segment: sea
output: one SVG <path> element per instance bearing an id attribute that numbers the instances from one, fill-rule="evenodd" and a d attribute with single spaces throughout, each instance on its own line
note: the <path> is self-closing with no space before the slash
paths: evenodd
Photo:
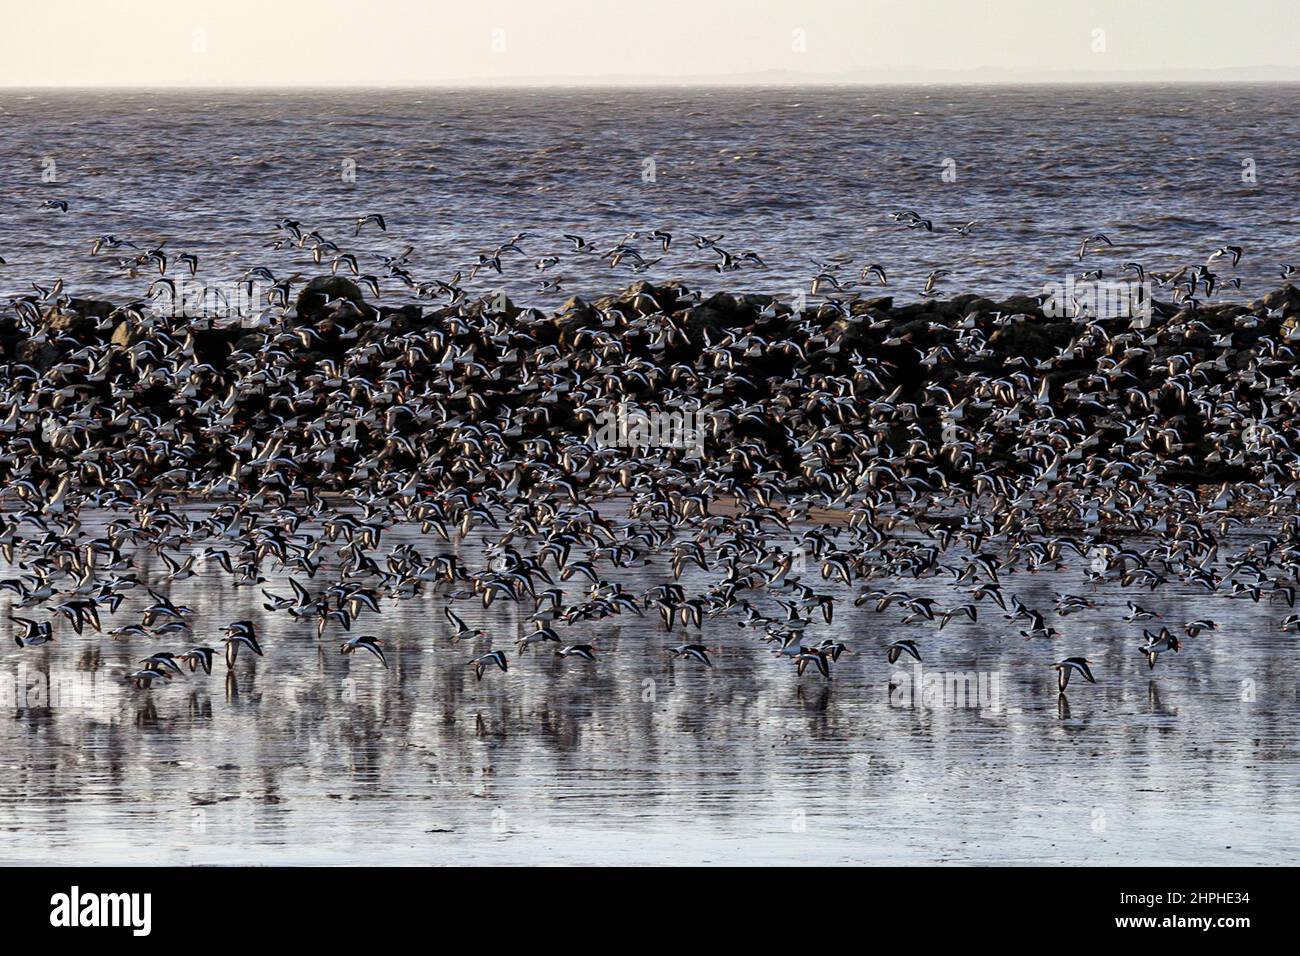
<path id="1" fill-rule="evenodd" d="M 306 249 L 269 250 L 275 221 L 288 217 L 357 254 L 364 273 L 381 275 L 381 295 L 395 301 L 410 291 L 386 276 L 379 258 L 414 246 L 409 269 L 417 279 L 463 277 L 470 292 L 502 291 L 539 307 L 557 307 L 571 295 L 599 296 L 639 280 L 679 279 L 699 290 L 796 295 L 823 269 L 852 282 L 867 263 L 882 265 L 898 302 L 914 301 L 931 271 L 946 270 L 939 293 L 1032 294 L 1085 268 L 1116 277 L 1128 261 L 1159 272 L 1202 263 L 1226 244 L 1245 250 L 1235 269 L 1222 257 L 1213 271 L 1243 281 L 1221 295 L 1246 300 L 1280 287 L 1283 265 L 1300 265 L 1296 85 L 1151 86 L 572 90 L 0 91 L 0 258 L 0 290 L 15 294 L 62 277 L 72 294 L 120 299 L 140 296 L 150 276 L 125 277 L 114 254 L 88 255 L 92 239 L 107 233 L 149 249 L 198 255 L 201 277 L 226 282 L 261 264 L 280 277 L 321 271 Z M 736 271 L 715 272 L 720 256 L 689 239 L 704 235 L 732 254 L 757 253 Z M 600 257 L 634 232 L 645 271 Z M 520 233 L 530 234 L 502 256 L 503 269 L 468 278 L 473 265 Z M 355 219 L 374 213 L 385 216 L 386 232 L 370 226 L 354 237 Z M 932 232 L 890 218 L 905 209 L 931 221 Z M 1077 259 L 1082 240 L 1099 233 L 1112 243 Z M 582 236 L 597 251 L 575 255 L 565 233 Z M 39 208 L 48 198 L 68 201 L 69 213 Z M 674 236 L 667 252 L 649 235 L 657 229 Z M 562 261 L 539 271 L 536 261 L 551 255 Z"/>

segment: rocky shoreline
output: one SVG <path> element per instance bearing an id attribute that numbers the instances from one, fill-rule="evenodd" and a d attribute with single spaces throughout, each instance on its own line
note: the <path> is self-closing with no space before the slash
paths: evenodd
<path id="1" fill-rule="evenodd" d="M 749 494 L 756 474 L 795 497 L 811 494 L 853 505 L 853 489 L 891 485 L 900 494 L 935 496 L 943 487 L 1006 494 L 1021 486 L 1109 489 L 1133 480 L 1190 488 L 1231 484 L 1230 499 L 1250 492 L 1236 483 L 1284 486 L 1296 479 L 1293 341 L 1300 340 L 1300 290 L 1288 285 L 1248 304 L 1203 304 L 1193 310 L 1158 301 L 1145 329 L 1126 319 L 1054 318 L 1043 313 L 1041 296 L 994 300 L 971 294 L 900 305 L 889 297 L 853 297 L 796 311 L 767 295 L 718 293 L 704 298 L 677 284 L 640 283 L 590 303 L 574 297 L 552 314 L 491 298 L 440 307 L 375 305 L 347 278 L 324 275 L 305 284 L 292 306 L 261 329 L 231 320 L 158 318 L 142 306 L 68 297 L 50 307 L 28 296 L 39 322 L 0 318 L 0 341 L 10 392 L 26 396 L 29 408 L 12 407 L 0 441 L 5 479 L 55 483 L 70 472 L 84 490 L 113 485 L 106 460 L 130 461 L 129 480 L 141 488 L 187 479 L 190 488 L 255 487 L 268 468 L 254 453 L 314 421 L 324 461 L 280 461 L 293 480 L 320 491 L 384 485 L 386 470 L 410 478 L 422 461 L 402 439 L 444 431 L 443 457 L 492 460 L 483 450 L 529 462 L 525 444 L 548 439 L 558 462 L 562 447 L 591 438 L 593 414 L 615 395 L 642 410 L 694 409 L 713 416 L 699 462 L 674 448 L 650 450 L 690 484 L 703 480 L 711 492 Z M 330 390 L 344 390 L 360 415 L 330 412 Z M 528 463 L 517 489 L 557 476 Z M 1066 447 L 1054 422 L 1066 421 L 1088 453 Z M 158 454 L 132 451 L 141 435 L 162 436 Z M 1195 395 L 1205 390 L 1237 411 L 1226 416 Z M 217 408 L 230 433 L 218 434 L 203 421 Z M 87 411 L 73 423 L 52 420 L 75 403 Z M 1063 463 L 1045 482 L 1040 477 L 1052 455 Z M 576 485 L 593 484 L 599 476 L 579 470 Z M 465 428 L 474 429 L 477 449 L 465 450 Z M 120 398 L 134 415 L 109 412 Z M 605 478 L 627 462 L 613 456 Z"/>

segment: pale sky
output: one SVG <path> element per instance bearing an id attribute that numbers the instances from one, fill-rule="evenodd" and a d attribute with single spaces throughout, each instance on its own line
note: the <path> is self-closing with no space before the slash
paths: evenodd
<path id="1" fill-rule="evenodd" d="M 1300 0 L 458 0 L 6 0 L 0 15 L 0 86 L 412 86 L 492 83 L 739 82 L 749 77 L 765 82 L 978 80 L 983 70 L 989 79 L 1080 80 L 1142 70 L 1141 79 L 1189 79 L 1188 70 L 1226 70 L 1225 79 L 1300 79 Z"/>

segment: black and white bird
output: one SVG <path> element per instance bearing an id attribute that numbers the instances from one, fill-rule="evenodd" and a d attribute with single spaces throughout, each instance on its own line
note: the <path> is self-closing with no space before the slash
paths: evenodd
<path id="1" fill-rule="evenodd" d="M 481 681 L 485 670 L 494 665 L 504 672 L 508 671 L 508 661 L 505 652 L 500 650 L 495 650 L 470 660 L 466 665 L 474 667 L 476 679 Z"/>
<path id="2" fill-rule="evenodd" d="M 707 667 L 713 667 L 712 663 L 708 655 L 711 649 L 701 644 L 695 643 L 687 643 L 668 649 L 673 659 L 684 657 L 703 663 Z"/>
<path id="3" fill-rule="evenodd" d="M 1105 234 L 1098 233 L 1090 235 L 1083 240 L 1079 248 L 1077 258 L 1081 260 L 1085 257 L 1090 248 L 1094 248 L 1100 246 L 1111 246 L 1113 244 Z"/>
<path id="4" fill-rule="evenodd" d="M 899 639 L 887 645 L 887 662 L 893 664 L 897 662 L 902 654 L 907 653 L 920 663 L 922 659 L 916 641 L 911 639 Z"/>
<path id="5" fill-rule="evenodd" d="M 1058 685 L 1059 691 L 1064 692 L 1068 685 L 1072 672 L 1077 672 L 1090 683 L 1096 683 L 1089 666 L 1091 662 L 1081 657 L 1072 657 L 1061 660 L 1051 666 L 1058 671 Z"/>
<path id="6" fill-rule="evenodd" d="M 1154 633 L 1144 629 L 1143 636 L 1146 640 L 1145 644 L 1141 646 L 1140 650 L 1148 661 L 1149 669 L 1154 669 L 1160 652 L 1177 652 L 1180 648 L 1180 642 L 1178 637 L 1166 628 L 1161 628 L 1160 632 Z"/>
<path id="7" fill-rule="evenodd" d="M 233 668 L 237 658 L 240 646 L 246 647 L 258 656 L 263 656 L 263 651 L 257 639 L 253 622 L 245 620 L 232 623 L 225 628 L 226 637 L 221 638 L 226 647 L 226 661 L 229 668 Z"/>
<path id="8" fill-rule="evenodd" d="M 357 218 L 354 222 L 354 236 L 359 235 L 366 225 L 375 225 L 382 231 L 386 231 L 386 223 L 384 217 L 380 214 L 375 213 Z"/>
<path id="9" fill-rule="evenodd" d="M 10 619 L 23 626 L 23 634 L 13 636 L 18 647 L 35 647 L 55 641 L 52 625 L 48 622 L 39 622 L 29 619 L 14 616 Z"/>
<path id="10" fill-rule="evenodd" d="M 214 649 L 206 646 L 199 646 L 193 648 L 176 658 L 177 662 L 185 664 L 191 672 L 195 672 L 201 667 L 205 674 L 211 674 L 214 655 Z"/>
<path id="11" fill-rule="evenodd" d="M 358 650 L 364 650 L 369 652 L 379 659 L 385 668 L 388 667 L 383 647 L 383 641 L 373 636 L 356 635 L 343 642 L 340 648 L 340 654 L 345 656 L 353 653 Z"/>

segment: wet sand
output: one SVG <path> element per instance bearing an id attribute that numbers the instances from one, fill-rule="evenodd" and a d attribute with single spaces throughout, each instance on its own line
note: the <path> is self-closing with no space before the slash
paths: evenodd
<path id="1" fill-rule="evenodd" d="M 131 663 L 158 649 L 185 650 L 185 639 L 111 641 L 103 635 L 63 636 L 52 646 L 0 650 L 0 767 L 8 784 L 0 796 L 0 863 L 802 863 L 902 863 L 1293 864 L 1300 860 L 1294 825 L 1300 805 L 1294 637 L 1276 630 L 1286 604 L 1227 600 L 1172 583 L 1144 600 L 1174 622 L 1213 615 L 1221 631 L 1192 639 L 1151 672 L 1137 650 L 1142 626 L 1121 621 L 1129 593 L 1112 584 L 1097 590 L 1098 610 L 1051 621 L 1063 633 L 1051 641 L 1026 642 L 988 601 L 976 623 L 900 625 L 896 607 L 882 614 L 838 600 L 834 625 L 814 622 L 808 636 L 841 638 L 851 646 L 828 683 L 812 673 L 800 678 L 733 615 L 704 622 L 703 640 L 717 649 L 714 670 L 667 658 L 664 647 L 675 642 L 654 614 L 575 624 L 570 633 L 599 647 L 595 664 L 532 652 L 477 684 L 466 664 L 474 649 L 450 644 L 439 594 L 385 604 L 354 627 L 387 640 L 390 671 L 368 656 L 340 657 L 335 633 L 318 643 L 314 625 L 261 610 L 262 594 L 211 569 L 164 590 L 197 609 L 195 639 L 213 644 L 229 621 L 252 617 L 262 631 L 266 657 L 197 674 L 142 692 L 120 680 Z M 914 668 L 885 662 L 882 644 L 904 635 L 919 639 L 927 673 L 996 676 L 997 700 L 905 701 Z M 1061 572 L 1007 575 L 1004 585 L 1030 603 L 1049 607 L 1057 591 L 1087 592 L 1081 566 Z M 462 616 L 507 648 L 519 629 L 518 607 L 458 604 Z M 1071 686 L 1063 708 L 1049 663 L 1068 653 L 1093 659 L 1099 684 Z M 99 679 L 88 699 L 41 701 L 47 673 L 52 683 Z M 666 564 L 614 573 L 630 590 L 642 591 L 663 579 Z M 945 581 L 925 579 L 907 586 L 945 602 L 954 595 Z M 133 595 L 106 627 L 129 620 L 145 598 Z M 384 544 L 408 540 L 428 550 L 429 542 L 398 529 Z M 32 685 L 19 707 L 13 699 L 18 682 Z M 287 594 L 283 578 L 264 586 Z M 142 552 L 142 570 L 159 570 Z"/>

